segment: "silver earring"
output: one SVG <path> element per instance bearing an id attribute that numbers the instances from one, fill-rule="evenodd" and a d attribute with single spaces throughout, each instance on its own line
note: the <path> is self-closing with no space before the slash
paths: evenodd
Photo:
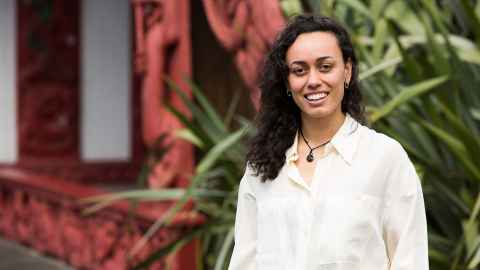
<path id="1" fill-rule="evenodd" d="M 290 97 L 292 96 L 292 92 L 288 89 L 287 90 L 287 96 Z"/>
<path id="2" fill-rule="evenodd" d="M 349 87 L 349 83 L 346 81 L 345 80 L 344 87 L 346 89 L 350 88 Z"/>

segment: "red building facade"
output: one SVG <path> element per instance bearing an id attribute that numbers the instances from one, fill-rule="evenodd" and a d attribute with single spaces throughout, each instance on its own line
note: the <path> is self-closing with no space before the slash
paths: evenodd
<path id="1" fill-rule="evenodd" d="M 11 91 L 15 97 L 16 146 L 14 158 L 2 161 L 0 152 L 0 232 L 2 236 L 32 247 L 40 252 L 59 258 L 79 269 L 126 269 L 145 258 L 155 250 L 167 244 L 204 220 L 203 216 L 186 208 L 176 216 L 172 224 L 158 231 L 141 251 L 131 257 L 129 252 L 151 225 L 167 211 L 173 202 L 141 204 L 133 217 L 129 213 L 130 206 L 126 203 L 118 203 L 87 216 L 81 213 L 85 206 L 78 203 L 81 199 L 126 187 L 133 187 L 149 148 L 171 146 L 166 156 L 153 166 L 148 177 L 149 188 L 186 187 L 194 166 L 194 154 L 192 146 L 173 137 L 174 132 L 183 126 L 161 105 L 167 101 L 188 114 L 188 110 L 165 82 L 165 78 L 170 78 L 191 96 L 184 78 L 191 78 L 194 72 L 192 64 L 191 15 L 194 11 L 189 0 L 166 1 L 162 0 L 127 0 L 125 9 L 129 16 L 129 28 L 110 31 L 104 24 L 109 24 L 96 13 L 98 3 L 106 10 L 115 7 L 118 1 L 69 0 L 33 1 L 9 0 L 10 5 L 3 12 L 10 15 L 15 25 L 15 83 Z M 259 99 L 255 83 L 258 65 L 284 20 L 277 0 L 225 0 L 221 1 L 203 0 L 203 5 L 211 30 L 225 49 L 231 54 L 254 103 Z M 103 97 L 97 93 L 111 93 L 107 100 L 114 98 L 116 93 L 115 80 L 125 78 L 128 90 L 128 119 L 127 154 L 108 154 L 108 141 L 113 138 L 102 138 L 102 131 L 93 141 L 99 142 L 100 158 L 90 154 L 98 150 L 89 146 L 89 135 L 96 117 L 90 119 L 88 105 Z M 104 44 L 113 31 L 126 30 L 125 48 L 129 50 L 124 70 L 130 71 L 126 76 L 118 76 L 115 55 L 107 55 L 117 47 L 103 48 L 102 53 L 90 57 L 86 56 L 93 44 Z M 173 255 L 157 263 L 150 269 L 184 269 L 195 269 L 195 253 L 198 243 L 194 241 Z M 94 35 L 83 29 L 86 18 L 99 18 L 98 26 L 92 21 L 93 29 L 105 27 L 104 32 Z M 113 62 L 106 68 L 91 66 L 92 61 L 99 64 Z M 100 110 L 106 113 L 110 110 L 108 102 L 103 102 Z M 165 140 L 159 145 L 156 138 L 165 134 Z M 86 96 L 86 91 L 100 96 Z M 107 57 L 98 63 L 96 57 Z M 102 87 L 94 86 L 97 79 Z M 268 17 L 263 14 L 268 9 Z M 109 86 L 105 81 L 114 83 Z"/>

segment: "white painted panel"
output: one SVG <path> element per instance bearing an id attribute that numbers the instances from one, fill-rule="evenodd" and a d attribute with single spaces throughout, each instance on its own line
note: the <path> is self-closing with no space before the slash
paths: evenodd
<path id="1" fill-rule="evenodd" d="M 131 88 L 131 69 L 130 65 L 131 49 L 130 32 L 131 8 L 129 0 L 82 0 L 82 7 L 82 75 L 81 116 L 82 121 L 81 148 L 82 157 L 84 161 L 114 160 L 125 160 L 130 158 L 131 152 L 131 112 L 130 94 Z"/>
<path id="2" fill-rule="evenodd" d="M 17 134 L 16 117 L 16 29 L 16 15 L 15 0 L 1 0 L 0 3 L 0 163 L 16 163 L 18 156 Z"/>

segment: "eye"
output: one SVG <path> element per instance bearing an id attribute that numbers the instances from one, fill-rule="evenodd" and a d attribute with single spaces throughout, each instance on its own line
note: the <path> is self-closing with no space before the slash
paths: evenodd
<path id="1" fill-rule="evenodd" d="M 330 64 L 322 64 L 319 66 L 319 70 L 323 72 L 327 72 L 331 70 L 332 69 L 332 65 Z"/>
<path id="2" fill-rule="evenodd" d="M 306 69 L 301 67 L 295 67 L 291 69 L 291 72 L 296 75 L 299 76 L 301 76 L 305 74 L 306 73 Z"/>

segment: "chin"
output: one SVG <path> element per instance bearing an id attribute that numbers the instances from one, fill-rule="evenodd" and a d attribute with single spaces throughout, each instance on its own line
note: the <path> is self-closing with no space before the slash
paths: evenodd
<path id="1" fill-rule="evenodd" d="M 302 110 L 302 114 L 311 118 L 315 118 L 318 119 L 330 117 L 334 115 L 336 111 L 337 110 L 332 109 L 330 110 L 326 110 L 321 108 L 317 108 L 315 109 L 310 109 Z"/>

